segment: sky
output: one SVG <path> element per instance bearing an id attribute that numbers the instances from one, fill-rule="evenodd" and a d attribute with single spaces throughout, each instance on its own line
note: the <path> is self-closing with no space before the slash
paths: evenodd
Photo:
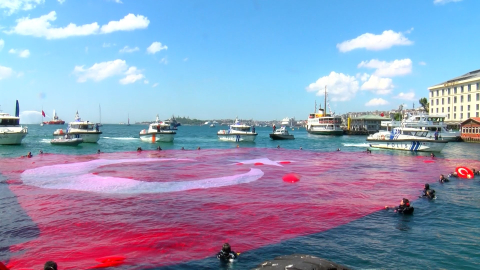
<path id="1" fill-rule="evenodd" d="M 402 0 L 392 1 L 374 0 L 366 1 L 346 0 L 324 1 L 248 0 L 221 1 L 210 0 L 0 0 L 0 109 L 13 115 L 15 109 L 15 100 L 19 99 L 22 123 L 39 123 L 42 119 L 41 110 L 50 118 L 54 109 L 64 121 L 73 121 L 77 109 L 83 120 L 98 122 L 107 123 L 132 122 L 154 120 L 157 114 L 164 120 L 173 115 L 207 120 L 234 118 L 264 120 L 279 120 L 285 117 L 304 119 L 324 102 L 324 92 L 326 86 L 329 109 L 337 114 L 352 112 L 396 109 L 401 104 L 408 108 L 419 107 L 418 100 L 428 96 L 428 87 L 479 68 L 480 23 L 476 23 L 480 0 Z"/>

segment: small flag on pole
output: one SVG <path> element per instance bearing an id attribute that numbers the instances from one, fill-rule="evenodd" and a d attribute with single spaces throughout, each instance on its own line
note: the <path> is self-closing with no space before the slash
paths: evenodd
<path id="1" fill-rule="evenodd" d="M 45 114 L 43 110 L 42 111 L 42 116 L 45 117 Z"/>

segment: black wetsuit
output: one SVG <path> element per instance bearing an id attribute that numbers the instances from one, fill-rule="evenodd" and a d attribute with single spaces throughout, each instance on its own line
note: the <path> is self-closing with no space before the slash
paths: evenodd
<path id="1" fill-rule="evenodd" d="M 414 208 L 412 206 L 400 205 L 398 207 L 394 208 L 394 211 L 402 214 L 412 214 L 414 210 Z"/>
<path id="2" fill-rule="evenodd" d="M 444 178 L 439 179 L 440 184 L 441 183 L 445 183 L 451 181 L 447 178 L 443 177 Z"/>
<path id="3" fill-rule="evenodd" d="M 435 190 L 431 189 L 425 189 L 424 188 L 423 193 L 421 197 L 425 197 L 429 199 L 433 199 L 435 196 Z"/>
<path id="4" fill-rule="evenodd" d="M 233 260 L 237 258 L 237 254 L 233 251 L 231 251 L 228 253 L 222 250 L 217 254 L 217 258 L 222 261 L 227 262 L 230 260 Z"/>

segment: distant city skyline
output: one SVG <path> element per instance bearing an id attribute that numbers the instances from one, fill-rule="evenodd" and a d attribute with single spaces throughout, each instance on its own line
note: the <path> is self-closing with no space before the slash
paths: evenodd
<path id="1" fill-rule="evenodd" d="M 158 113 L 162 120 L 174 115 L 207 120 L 240 118 L 244 119 L 271 120 L 292 117 L 305 120 L 313 110 L 315 103 L 323 105 L 323 93 L 326 85 L 330 109 L 339 114 L 355 111 L 389 110 L 404 103 L 408 109 L 421 98 L 428 97 L 428 87 L 480 68 L 478 64 L 479 24 L 471 23 L 472 11 L 480 9 L 480 2 L 464 0 L 392 1 L 224 1 L 84 0 L 0 0 L 0 109 L 13 115 L 15 110 L 15 100 L 19 99 L 22 123 L 40 122 L 42 108 L 50 119 L 54 109 L 65 122 L 73 121 L 77 109 L 82 119 L 94 122 L 100 121 L 100 105 L 103 123 L 131 122 L 154 120 Z"/>

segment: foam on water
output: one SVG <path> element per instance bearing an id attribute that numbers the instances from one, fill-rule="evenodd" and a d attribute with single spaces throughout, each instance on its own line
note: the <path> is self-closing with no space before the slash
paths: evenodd
<path id="1" fill-rule="evenodd" d="M 120 140 L 139 140 L 139 138 L 129 137 L 102 137 L 102 139 Z"/>
<path id="2" fill-rule="evenodd" d="M 344 143 L 342 144 L 346 147 L 354 147 L 369 148 L 370 146 L 370 144 L 366 143 Z"/>

